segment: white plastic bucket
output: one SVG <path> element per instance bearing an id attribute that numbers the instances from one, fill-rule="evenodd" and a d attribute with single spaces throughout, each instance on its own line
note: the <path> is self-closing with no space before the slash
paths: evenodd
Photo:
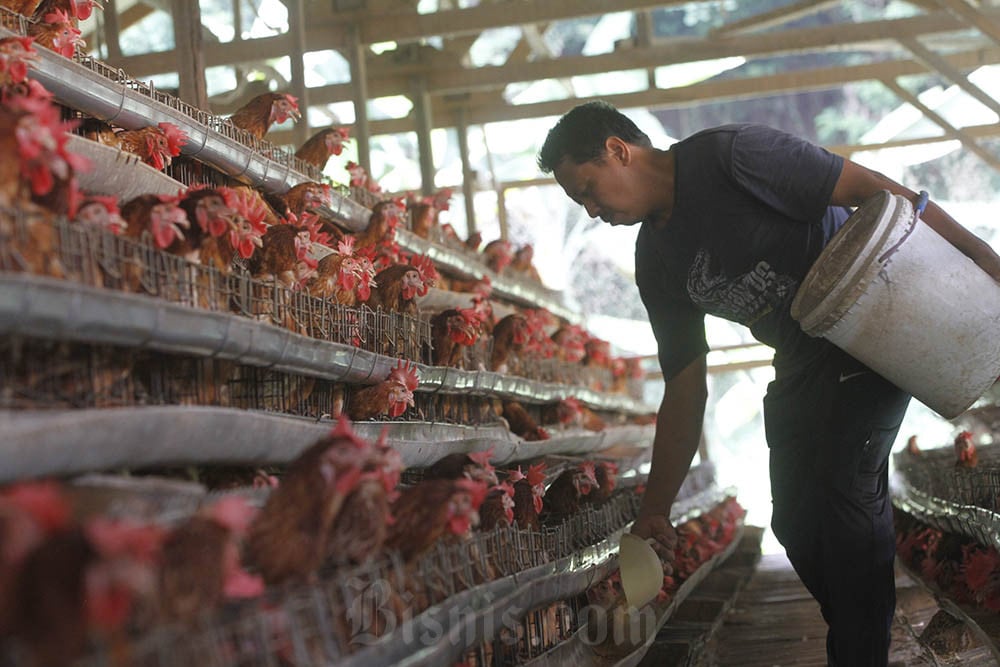
<path id="1" fill-rule="evenodd" d="M 904 197 L 883 191 L 860 206 L 831 240 L 804 279 L 792 303 L 791 313 L 808 335 L 824 337 L 943 416 L 953 418 L 974 403 L 1000 376 L 1000 285 L 931 228 L 917 220 L 912 204 Z"/>

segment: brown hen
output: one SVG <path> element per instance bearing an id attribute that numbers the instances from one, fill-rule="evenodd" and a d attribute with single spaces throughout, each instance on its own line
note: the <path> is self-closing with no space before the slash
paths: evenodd
<path id="1" fill-rule="evenodd" d="M 247 558 L 269 585 L 291 581 L 302 582 L 312 580 L 329 552 L 329 538 L 333 526 L 349 494 L 354 491 L 374 450 L 371 444 L 355 436 L 348 420 L 342 418 L 333 431 L 300 454 L 290 466 L 251 525 L 247 541 Z"/>
<path id="2" fill-rule="evenodd" d="M 323 171 L 331 155 L 340 155 L 343 151 L 343 143 L 349 136 L 346 128 L 330 127 L 319 131 L 311 137 L 296 151 L 295 156 Z"/>
<path id="3" fill-rule="evenodd" d="M 297 120 L 301 117 L 296 98 L 289 94 L 269 92 L 256 96 L 229 117 L 233 125 L 245 130 L 258 139 L 262 139 L 274 123 L 282 123 L 289 119 Z"/>

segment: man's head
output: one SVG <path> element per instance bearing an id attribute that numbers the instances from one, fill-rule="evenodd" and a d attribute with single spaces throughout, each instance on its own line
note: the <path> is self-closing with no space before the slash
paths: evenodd
<path id="1" fill-rule="evenodd" d="M 538 164 L 543 173 L 552 173 L 565 158 L 578 165 L 600 158 L 606 153 L 606 140 L 613 135 L 628 143 L 644 147 L 652 147 L 649 137 L 638 128 L 634 122 L 611 105 L 601 100 L 579 105 L 564 115 L 549 132 L 538 157 Z"/>
<path id="2" fill-rule="evenodd" d="M 562 117 L 550 131 L 539 154 L 538 163 L 544 173 L 551 172 L 569 197 L 583 206 L 591 217 L 598 217 L 611 225 L 630 225 L 643 220 L 655 210 L 653 202 L 655 184 L 651 178 L 652 174 L 641 163 L 650 163 L 642 157 L 653 151 L 650 139 L 633 122 L 610 105 L 603 102 L 591 102 L 576 107 Z"/>

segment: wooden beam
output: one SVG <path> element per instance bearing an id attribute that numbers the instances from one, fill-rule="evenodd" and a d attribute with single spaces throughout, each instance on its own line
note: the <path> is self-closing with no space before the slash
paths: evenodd
<path id="1" fill-rule="evenodd" d="M 515 81 L 567 77 L 575 74 L 596 73 L 620 68 L 631 69 L 643 69 L 669 63 L 689 62 L 709 59 L 708 54 L 700 52 L 702 47 L 693 45 L 687 49 L 675 46 L 652 47 L 639 57 L 634 54 L 625 61 L 606 56 L 574 57 L 519 65 L 513 64 L 497 67 L 438 69 L 429 76 L 428 87 L 430 94 L 465 92 L 471 90 L 498 90 Z M 370 68 L 368 90 L 370 98 L 409 93 L 409 77 L 386 76 L 384 68 L 376 71 Z M 313 104 L 321 105 L 350 100 L 353 94 L 352 84 L 337 84 L 310 89 Z M 971 68 L 1000 61 L 997 49 L 984 49 L 980 51 L 969 51 L 970 57 L 949 56 L 945 59 L 955 67 Z M 895 44 L 896 39 L 911 34 L 916 34 L 929 26 L 924 21 L 914 24 L 908 19 L 896 26 L 883 25 L 878 32 L 889 34 L 895 31 L 897 37 L 886 39 Z M 763 53 L 746 51 L 754 42 L 740 39 L 739 49 L 724 45 L 715 47 L 713 57 L 723 57 L 743 53 L 749 55 L 764 55 Z M 855 67 L 877 67 L 907 62 L 908 73 L 918 74 L 927 72 L 927 67 L 916 66 L 910 61 L 889 61 L 875 65 Z M 802 46 L 809 43 L 808 39 L 794 37 L 799 31 L 788 31 L 789 42 Z M 814 45 L 819 48 L 829 36 L 825 32 L 819 35 L 813 34 Z M 737 79 L 721 83 L 727 86 L 754 79 Z M 782 48 L 780 39 L 767 44 L 772 49 Z M 798 71 L 783 76 L 795 78 L 803 78 Z M 236 109 L 220 108 L 218 113 L 227 113 Z M 882 74 L 865 78 L 882 79 Z M 474 125 L 477 121 L 470 117 L 469 122 Z M 842 27 L 829 34 L 842 32 Z M 849 72 L 855 69 L 848 67 L 844 70 Z M 903 75 L 892 72 L 889 76 Z M 839 83 L 835 79 L 829 86 Z M 774 50 L 769 55 L 779 55 Z M 834 72 L 840 68 L 823 71 Z"/>
<path id="2" fill-rule="evenodd" d="M 875 64 L 805 70 L 766 76 L 727 80 L 714 80 L 672 89 L 658 89 L 618 95 L 606 95 L 600 97 L 622 108 L 676 108 L 726 100 L 757 98 L 791 92 L 828 89 L 862 81 L 875 81 L 928 73 L 926 66 L 912 60 L 895 60 Z M 464 98 L 462 102 L 466 110 L 466 122 L 470 125 L 560 115 L 588 99 L 574 98 L 522 105 L 510 105 L 498 100 L 496 95 L 477 95 Z M 952 67 L 967 68 L 1000 61 L 1000 47 L 966 52 L 945 56 Z M 372 135 L 416 131 L 413 118 L 376 121 L 372 121 Z M 436 98 L 434 117 L 440 121 L 453 122 L 453 110 L 445 98 Z"/>
<path id="3" fill-rule="evenodd" d="M 202 25 L 200 8 L 197 3 L 191 4 L 185 0 L 172 0 L 172 18 L 176 48 L 178 79 L 178 98 L 200 109 L 208 108 L 208 99 L 203 52 Z"/>
<path id="4" fill-rule="evenodd" d="M 1000 45 L 1000 26 L 995 18 L 989 16 L 972 6 L 964 0 L 938 0 L 940 5 L 944 7 L 950 12 L 975 27 L 983 34 L 990 38 L 995 44 Z"/>
<path id="5" fill-rule="evenodd" d="M 711 31 L 711 35 L 720 35 L 744 33 L 770 28 L 790 22 L 840 4 L 840 0 L 802 0 L 802 1 L 757 14 L 740 20 L 727 23 Z"/>
<path id="6" fill-rule="evenodd" d="M 900 43 L 913 54 L 916 59 L 924 64 L 930 69 L 939 73 L 996 114 L 1000 117 L 1000 102 L 969 81 L 964 72 L 950 64 L 946 59 L 923 46 L 916 38 L 900 38 Z"/>
<path id="7" fill-rule="evenodd" d="M 307 22 L 305 0 L 284 0 L 288 11 L 289 33 L 292 39 L 292 47 L 289 54 L 292 93 L 298 98 L 302 118 L 295 124 L 293 132 L 296 139 L 296 145 L 302 145 L 311 135 L 308 115 L 308 107 L 310 103 L 310 94 L 305 82 L 304 55 L 306 51 L 305 43 L 305 37 Z"/>
<path id="8" fill-rule="evenodd" d="M 337 17 L 323 27 L 330 30 L 334 39 L 341 39 L 345 18 L 360 22 L 362 40 L 367 44 L 390 41 L 401 42 L 418 41 L 427 37 L 465 35 L 491 29 L 605 14 L 610 10 L 618 12 L 687 4 L 687 0 L 620 0 L 611 6 L 606 0 L 519 0 L 515 3 L 506 2 L 486 3 L 464 9 L 446 10 L 423 14 L 408 12 L 363 12 Z"/>
<path id="9" fill-rule="evenodd" d="M 849 157 L 858 152 L 931 144 L 949 140 L 948 136 L 930 136 L 902 139 L 897 139 L 877 144 L 854 144 L 830 145 L 824 146 L 827 150 L 845 157 Z M 968 136 L 976 139 L 996 137 L 1000 135 L 1000 123 L 987 124 L 963 127 L 962 132 Z"/>
<path id="10" fill-rule="evenodd" d="M 882 82 L 899 97 L 913 106 L 926 116 L 930 120 L 941 127 L 947 136 L 960 142 L 970 151 L 996 170 L 1000 172 L 1000 158 L 978 145 L 974 138 L 952 125 L 945 119 L 920 101 L 917 96 L 905 89 L 894 80 L 886 80 Z"/>
<path id="11" fill-rule="evenodd" d="M 762 35 L 735 35 L 710 38 L 682 38 L 644 48 L 636 48 L 595 56 L 578 56 L 520 64 L 467 68 L 455 63 L 446 66 L 436 59 L 399 65 L 393 56 L 369 57 L 368 67 L 370 94 L 374 97 L 407 93 L 411 76 L 421 74 L 426 77 L 429 94 L 436 95 L 487 88 L 502 88 L 511 83 L 635 69 L 647 69 L 667 65 L 737 56 L 773 56 L 813 51 L 847 50 L 888 43 L 895 49 L 897 39 L 948 33 L 963 29 L 966 25 L 946 11 L 916 17 L 854 24 L 847 29 L 844 24 L 781 31 Z M 287 55 L 293 46 L 291 36 L 286 35 L 222 44 L 206 44 L 204 56 L 207 67 L 277 58 Z M 174 70 L 173 53 L 157 53 L 123 58 L 113 64 L 139 79 Z M 312 96 L 319 104 L 350 100 L 354 94 L 350 83 L 311 89 Z M 347 43 L 340 45 L 333 42 L 328 30 L 310 25 L 306 37 L 306 51 L 340 48 L 347 52 Z M 1000 8 L 983 12 L 986 17 L 1000 18 Z"/>

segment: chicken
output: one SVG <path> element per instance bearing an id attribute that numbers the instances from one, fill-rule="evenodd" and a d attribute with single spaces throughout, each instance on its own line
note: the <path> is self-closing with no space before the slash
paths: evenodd
<path id="1" fill-rule="evenodd" d="M 288 224 L 280 224 L 269 226 L 261 239 L 262 243 L 261 249 L 253 254 L 247 268 L 253 277 L 263 281 L 276 281 L 289 288 L 294 288 L 303 280 L 311 276 L 318 262 L 309 259 L 309 253 L 311 246 L 310 235 L 307 229 Z"/>
<path id="2" fill-rule="evenodd" d="M 126 222 L 125 236 L 141 241 L 147 235 L 157 249 L 190 255 L 193 249 L 182 245 L 190 226 L 186 213 L 179 205 L 179 199 L 173 196 L 150 194 L 145 194 L 133 198 L 121 206 L 121 217 Z"/>
<path id="3" fill-rule="evenodd" d="M 587 336 L 584 345 L 584 356 L 582 360 L 583 365 L 611 369 L 612 363 L 610 345 L 607 341 L 591 336 Z"/>
<path id="4" fill-rule="evenodd" d="M 256 511 L 242 497 L 230 496 L 204 508 L 171 531 L 163 543 L 159 579 L 160 618 L 164 621 L 190 623 L 219 606 L 227 599 L 256 597 L 264 593 L 263 579 L 245 572 L 240 563 L 241 542 Z"/>
<path id="5" fill-rule="evenodd" d="M 0 638 L 8 636 L 12 615 L 16 610 L 16 588 L 23 562 L 39 545 L 52 535 L 65 529 L 70 521 L 72 509 L 60 486 L 50 481 L 18 483 L 0 490 Z"/>
<path id="6" fill-rule="evenodd" d="M 386 379 L 376 384 L 354 391 L 351 395 L 346 408 L 347 415 L 353 420 L 358 421 L 371 419 L 385 414 L 392 418 L 396 418 L 402 415 L 408 407 L 414 406 L 413 392 L 419 383 L 416 367 L 409 361 L 398 360 L 396 367 L 389 374 Z"/>
<path id="7" fill-rule="evenodd" d="M 539 426 L 535 420 L 520 403 L 513 401 L 503 402 L 502 415 L 507 422 L 510 431 L 526 441 L 537 441 L 549 439 L 549 434 L 545 429 Z"/>
<path id="8" fill-rule="evenodd" d="M 126 623 L 152 605 L 155 592 L 155 565 L 163 535 L 161 528 L 95 517 L 84 524 L 72 526 L 49 537 L 25 559 L 17 585 L 17 607 L 12 619 L 11 632 L 31 657 L 30 664 L 42 667 L 67 665 L 82 655 L 91 636 L 115 643 L 122 643 Z"/>
<path id="9" fill-rule="evenodd" d="M 978 453 L 971 432 L 962 430 L 954 440 L 954 446 L 957 457 L 956 463 L 956 467 L 974 468 L 978 465 Z"/>
<path id="10" fill-rule="evenodd" d="M 365 191 L 371 193 L 377 193 L 381 192 L 381 188 L 378 184 L 375 179 L 371 177 L 363 166 L 352 161 L 348 161 L 345 167 L 349 175 L 348 183 L 351 188 Z"/>
<path id="11" fill-rule="evenodd" d="M 38 54 L 32 45 L 33 39 L 29 37 L 13 36 L 0 38 L 0 91 L 5 99 L 10 95 L 22 90 L 27 81 L 28 70 L 36 66 L 38 59 Z"/>
<path id="12" fill-rule="evenodd" d="M 162 122 L 155 126 L 149 126 L 134 130 L 115 130 L 103 123 L 96 127 L 89 123 L 85 130 L 85 137 L 102 144 L 118 148 L 123 151 L 139 156 L 145 163 L 160 171 L 171 165 L 173 158 L 179 156 L 182 148 L 188 141 L 187 133 L 169 122 Z"/>
<path id="13" fill-rule="evenodd" d="M 539 517 L 543 509 L 543 499 L 545 495 L 545 474 L 546 464 L 543 462 L 538 464 L 529 466 L 527 475 L 523 474 L 520 467 L 510 473 L 509 480 L 514 485 L 514 509 L 513 521 L 521 530 L 540 530 L 540 521 Z"/>
<path id="14" fill-rule="evenodd" d="M 349 136 L 348 129 L 341 127 L 329 127 L 316 133 L 311 137 L 296 151 L 295 156 L 323 171 L 331 155 L 341 155 L 344 145 Z"/>
<path id="15" fill-rule="evenodd" d="M 576 513 L 580 508 L 582 498 L 592 492 L 599 485 L 596 478 L 594 464 L 590 462 L 584 462 L 561 473 L 546 491 L 544 511 L 545 515 L 561 519 Z"/>
<path id="16" fill-rule="evenodd" d="M 582 428 L 592 431 L 598 432 L 606 429 L 606 422 L 594 411 L 581 403 L 574 397 L 567 397 L 555 405 L 555 415 L 558 422 L 565 427 Z"/>
<path id="17" fill-rule="evenodd" d="M 508 373 L 508 362 L 512 354 L 520 352 L 528 341 L 529 333 L 527 319 L 522 315 L 514 313 L 500 319 L 493 328 L 492 348 L 490 358 L 490 370 L 500 373 Z"/>
<path id="18" fill-rule="evenodd" d="M 423 481 L 414 486 L 404 489 L 392 505 L 392 513 L 395 520 L 391 527 L 386 543 L 386 548 L 398 550 L 405 561 L 412 562 L 431 548 L 440 539 L 459 540 L 468 538 L 472 529 L 479 524 L 478 510 L 489 490 L 485 483 L 462 478 L 455 480 L 433 479 Z"/>
<path id="19" fill-rule="evenodd" d="M 525 346 L 525 352 L 533 357 L 546 359 L 555 357 L 557 352 L 556 344 L 548 334 L 547 330 L 555 321 L 553 316 L 544 309 L 530 309 L 522 312 L 528 321 L 529 339 Z"/>
<path id="20" fill-rule="evenodd" d="M 469 250 L 474 252 L 478 251 L 479 247 L 482 243 L 482 232 L 477 231 L 470 234 L 466 240 L 464 246 Z"/>
<path id="21" fill-rule="evenodd" d="M 222 263 L 223 254 L 216 239 L 221 239 L 222 243 L 228 243 L 229 232 L 234 229 L 233 220 L 235 213 L 226 203 L 223 192 L 205 187 L 191 187 L 180 199 L 178 204 L 185 214 L 188 223 L 183 239 L 176 240 L 169 251 L 182 255 L 193 261 L 202 262 L 203 246 L 211 239 L 210 245 L 217 246 L 212 249 L 217 256 L 213 264 L 221 270 L 228 272 L 228 263 Z M 234 252 L 231 246 L 226 253 L 231 261 Z"/>
<path id="22" fill-rule="evenodd" d="M 382 551 L 393 518 L 390 511 L 391 504 L 397 497 L 397 488 L 403 467 L 400 454 L 381 441 L 375 444 L 376 452 L 364 469 L 357 488 L 349 495 L 332 528 L 329 546 L 329 560 L 336 565 L 359 564 L 378 558 Z"/>
<path id="23" fill-rule="evenodd" d="M 499 239 L 489 242 L 482 251 L 484 263 L 496 274 L 501 274 L 510 264 L 513 259 L 513 255 L 510 243 L 506 240 Z"/>
<path id="24" fill-rule="evenodd" d="M 40 0 L 0 0 L 0 6 L 1 6 L 13 12 L 21 14 L 23 16 L 30 17 L 34 14 L 36 9 L 39 4 Z"/>
<path id="25" fill-rule="evenodd" d="M 464 348 L 473 345 L 476 341 L 479 322 L 472 309 L 448 309 L 433 316 L 430 321 L 431 327 L 432 356 L 433 364 L 438 366 L 461 367 Z"/>
<path id="26" fill-rule="evenodd" d="M 525 244 L 514 252 L 512 260 L 510 264 L 511 269 L 537 282 L 541 282 L 540 276 L 536 268 L 533 263 L 534 250 L 532 244 Z"/>
<path id="27" fill-rule="evenodd" d="M 607 501 L 611 496 L 616 486 L 616 477 L 618 473 L 618 467 L 614 462 L 602 461 L 594 464 L 594 476 L 596 484 L 589 493 L 582 496 L 587 503 L 598 505 Z"/>
<path id="28" fill-rule="evenodd" d="M 407 210 L 410 214 L 411 231 L 417 236 L 426 239 L 430 238 L 432 230 L 435 226 L 437 212 L 433 205 L 431 198 L 425 197 L 421 198 L 412 198 L 407 204 Z"/>
<path id="29" fill-rule="evenodd" d="M 480 518 L 479 529 L 483 531 L 491 531 L 499 527 L 508 527 L 514 524 L 514 510 L 515 504 L 514 497 L 515 491 L 513 486 L 508 481 L 491 488 L 479 510 Z"/>
<path id="30" fill-rule="evenodd" d="M 375 275 L 375 286 L 367 305 L 374 310 L 381 309 L 390 312 L 397 312 L 415 317 L 420 314 L 415 299 L 420 296 L 424 296 L 436 282 L 437 273 L 429 257 L 419 256 L 407 264 L 397 264 L 386 268 Z"/>
<path id="31" fill-rule="evenodd" d="M 245 130 L 257 139 L 263 139 L 272 125 L 284 123 L 290 118 L 294 121 L 300 120 L 301 116 L 296 98 L 290 94 L 269 92 L 256 96 L 230 116 L 229 120 L 235 127 Z"/>
<path id="32" fill-rule="evenodd" d="M 64 11 L 74 23 L 75 26 L 77 21 L 87 20 L 92 15 L 94 8 L 103 9 L 102 3 L 97 0 L 42 0 L 38 4 L 32 15 L 35 20 L 40 20 L 46 15 L 54 11 Z"/>
<path id="33" fill-rule="evenodd" d="M 8 158 L 0 161 L 0 206 L 10 209 L 16 207 L 31 214 L 24 217 L 21 227 L 15 235 L 8 215 L 0 223 L 0 228 L 10 245 L 8 254 L 17 258 L 18 265 L 26 271 L 58 278 L 66 277 L 66 269 L 60 259 L 59 240 L 52 222 L 52 213 L 74 217 L 80 197 L 74 173 L 89 166 L 89 162 L 66 149 L 67 132 L 74 124 L 61 121 L 59 111 L 46 91 L 34 81 L 29 81 L 9 95 L 0 110 L 0 151 Z"/>
<path id="34" fill-rule="evenodd" d="M 35 42 L 67 58 L 72 58 L 76 51 L 77 46 L 84 47 L 85 43 L 81 37 L 81 32 L 75 25 L 76 19 L 71 17 L 64 11 L 56 10 L 42 16 L 40 20 L 29 24 L 28 35 L 34 38 Z"/>
<path id="35" fill-rule="evenodd" d="M 319 260 L 315 274 L 306 285 L 306 289 L 310 295 L 332 301 L 348 307 L 368 300 L 376 283 L 374 276 L 368 273 L 360 260 L 353 255 L 354 237 L 346 237 L 338 245 L 337 250 Z"/>
<path id="36" fill-rule="evenodd" d="M 402 201 L 398 199 L 391 199 L 377 203 L 373 209 L 366 228 L 363 232 L 356 235 L 356 246 L 358 250 L 374 246 L 379 246 L 385 243 L 391 243 L 395 237 L 395 231 L 405 210 Z"/>
<path id="37" fill-rule="evenodd" d="M 557 351 L 556 355 L 560 360 L 572 363 L 580 362 L 586 355 L 585 344 L 589 337 L 585 330 L 577 325 L 566 324 L 560 327 L 551 337 Z"/>
<path id="38" fill-rule="evenodd" d="M 77 126 L 75 121 L 62 121 L 60 108 L 53 103 L 51 95 L 36 81 L 22 78 L 21 66 L 26 66 L 26 53 L 19 41 L 4 40 L 5 51 L 12 48 L 11 58 L 2 62 L 20 71 L 9 80 L 22 82 L 4 90 L 4 103 L 0 110 L 0 144 L 6 156 L 17 156 L 17 160 L 5 159 L 0 170 L 0 205 L 9 206 L 31 200 L 54 213 L 74 216 L 80 200 L 75 174 L 90 169 L 90 161 L 67 149 L 68 133 Z"/>
<path id="39" fill-rule="evenodd" d="M 354 435 L 348 420 L 342 418 L 331 433 L 307 449 L 292 462 L 250 527 L 246 545 L 247 558 L 268 584 L 312 581 L 328 553 L 330 531 L 348 496 L 354 491 L 373 452 L 372 445 Z"/>
<path id="40" fill-rule="evenodd" d="M 320 206 L 330 206 L 332 202 L 332 187 L 326 184 L 313 182 L 303 182 L 294 186 L 278 197 L 287 211 L 299 217 L 306 213 L 315 213 Z"/>
<path id="41" fill-rule="evenodd" d="M 924 453 L 919 448 L 917 435 L 911 435 L 908 439 L 906 444 L 905 451 L 908 454 L 914 456 L 920 456 Z"/>
<path id="42" fill-rule="evenodd" d="M 103 230 L 115 235 L 122 235 L 127 228 L 127 223 L 121 218 L 117 197 L 113 196 L 103 196 L 91 195 L 83 198 L 77 210 L 75 221 L 92 228 Z"/>
<path id="43" fill-rule="evenodd" d="M 424 470 L 424 479 L 456 479 L 463 477 L 477 481 L 481 481 L 492 487 L 498 484 L 495 468 L 489 463 L 495 449 L 491 446 L 488 450 L 480 452 L 460 453 L 454 453 L 445 456 Z"/>

